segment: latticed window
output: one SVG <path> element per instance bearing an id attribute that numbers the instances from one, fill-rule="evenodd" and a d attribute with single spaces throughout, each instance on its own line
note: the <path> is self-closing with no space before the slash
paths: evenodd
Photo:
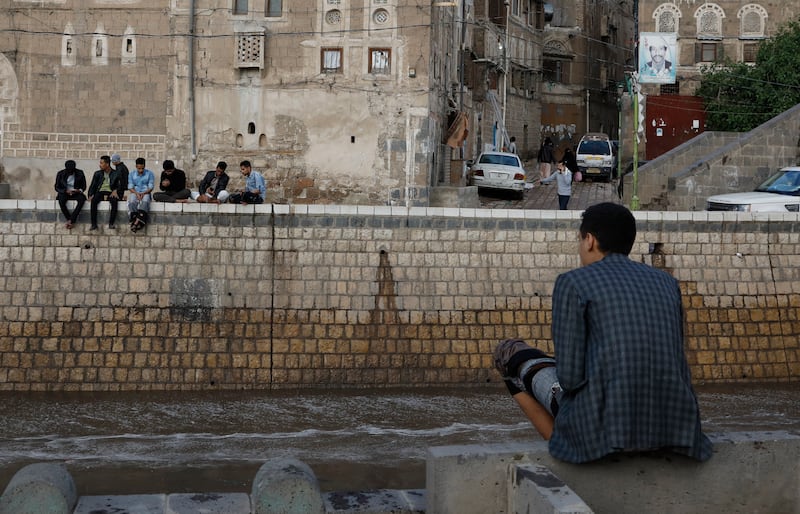
<path id="1" fill-rule="evenodd" d="M 332 9 L 327 11 L 325 15 L 325 22 L 329 25 L 337 25 L 341 23 L 342 18 L 341 11 L 337 9 Z"/>
<path id="2" fill-rule="evenodd" d="M 389 12 L 385 9 L 376 9 L 373 14 L 373 21 L 377 24 L 384 24 L 388 22 L 389 18 Z"/>
<path id="3" fill-rule="evenodd" d="M 765 36 L 765 22 L 768 15 L 766 10 L 758 4 L 750 4 L 742 7 L 737 14 L 738 18 L 741 20 L 740 31 L 740 37 L 760 38 Z"/>
<path id="4" fill-rule="evenodd" d="M 262 69 L 264 61 L 264 35 L 259 33 L 239 33 L 236 38 L 237 50 L 236 57 L 236 67 L 241 68 L 255 68 Z"/>
<path id="5" fill-rule="evenodd" d="M 722 37 L 722 20 L 725 16 L 724 12 L 720 6 L 711 3 L 700 6 L 695 13 L 695 18 L 697 22 L 697 35 Z"/>
<path id="6" fill-rule="evenodd" d="M 681 17 L 681 13 L 678 7 L 673 4 L 666 4 L 666 3 L 657 7 L 654 11 L 653 15 L 657 32 L 679 32 L 679 22 Z"/>

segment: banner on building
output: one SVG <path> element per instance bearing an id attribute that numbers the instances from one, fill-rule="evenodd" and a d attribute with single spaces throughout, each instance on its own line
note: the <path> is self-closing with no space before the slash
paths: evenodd
<path id="1" fill-rule="evenodd" d="M 662 33 L 644 32 L 640 34 L 639 57 L 639 83 L 674 84 L 676 80 L 676 68 L 678 64 L 676 33 Z"/>

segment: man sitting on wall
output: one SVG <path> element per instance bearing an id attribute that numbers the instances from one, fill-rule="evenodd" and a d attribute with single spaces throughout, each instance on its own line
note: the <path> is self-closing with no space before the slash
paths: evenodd
<path id="1" fill-rule="evenodd" d="M 558 459 L 576 463 L 591 461 L 615 452 L 667 449 L 703 461 L 711 457 L 713 446 L 701 430 L 699 410 L 684 352 L 684 320 L 679 283 L 667 273 L 628 259 L 636 234 L 635 218 L 624 206 L 603 202 L 585 210 L 579 230 L 579 253 L 582 267 L 559 275 L 553 290 L 552 334 L 555 354 L 553 358 L 517 339 L 504 340 L 494 350 L 494 362 L 514 399 L 543 438 L 549 441 L 549 452 Z"/>

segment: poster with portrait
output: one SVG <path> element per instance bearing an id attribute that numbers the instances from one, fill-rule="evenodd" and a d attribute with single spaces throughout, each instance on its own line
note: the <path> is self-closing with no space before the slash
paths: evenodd
<path id="1" fill-rule="evenodd" d="M 665 33 L 644 32 L 640 34 L 639 57 L 639 83 L 674 84 L 676 80 L 676 68 L 678 64 L 676 56 L 676 33 Z"/>

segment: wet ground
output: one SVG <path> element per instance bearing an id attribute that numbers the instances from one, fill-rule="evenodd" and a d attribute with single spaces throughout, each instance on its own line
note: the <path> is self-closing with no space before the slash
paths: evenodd
<path id="1" fill-rule="evenodd" d="M 541 185 L 537 183 L 529 183 L 532 187 L 525 192 L 521 200 L 513 194 L 500 191 L 479 190 L 479 199 L 481 207 L 486 208 L 558 210 L 557 189 L 555 182 L 545 185 Z M 573 210 L 582 210 L 591 205 L 604 202 L 622 203 L 618 190 L 618 180 L 613 180 L 609 182 L 599 182 L 586 181 L 573 183 L 573 190 L 568 209 Z M 525 169 L 532 169 L 527 164 Z M 536 177 L 529 176 L 530 181 Z"/>
<path id="2" fill-rule="evenodd" d="M 324 491 L 364 490 L 384 488 L 424 488 L 426 448 L 433 446 L 503 442 L 531 442 L 539 439 L 502 387 L 491 385 L 479 388 L 377 390 L 274 392 L 47 394 L 0 393 L 0 491 L 20 467 L 31 462 L 65 462 L 77 483 L 79 495 L 181 492 L 248 492 L 259 465 L 270 457 L 295 457 L 311 465 Z M 699 387 L 698 392 L 705 432 L 784 430 L 800 433 L 800 384 L 759 384 Z"/>

